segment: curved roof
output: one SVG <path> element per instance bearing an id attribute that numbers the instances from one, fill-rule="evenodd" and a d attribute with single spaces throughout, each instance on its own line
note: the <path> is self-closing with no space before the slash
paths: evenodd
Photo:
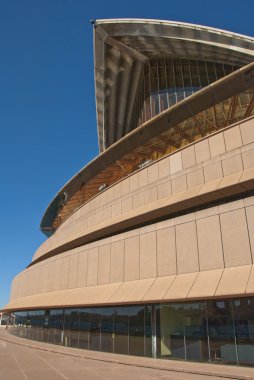
<path id="1" fill-rule="evenodd" d="M 155 20 L 133 19 L 113 19 L 109 20 L 97 20 L 94 25 L 95 84 L 96 89 L 97 121 L 100 152 L 104 150 L 124 135 L 124 131 L 130 131 L 130 121 L 138 85 L 143 66 L 149 59 L 160 57 L 174 57 L 198 59 L 226 63 L 238 66 L 243 66 L 253 61 L 254 55 L 254 38 L 214 28 L 179 22 Z"/>
<path id="2" fill-rule="evenodd" d="M 202 136 L 202 130 L 196 117 L 200 112 L 213 107 L 213 116 L 215 111 L 214 105 L 218 104 L 231 97 L 236 99 L 237 95 L 249 89 L 251 89 L 247 102 L 243 108 L 241 105 L 241 118 L 245 118 L 251 115 L 254 109 L 254 96 L 253 92 L 254 84 L 254 62 L 225 77 L 204 88 L 176 104 L 134 130 L 108 148 L 93 160 L 78 173 L 62 188 L 49 205 L 41 221 L 41 227 L 42 231 L 52 233 L 54 229 L 53 226 L 54 222 L 66 205 L 66 211 L 69 212 L 58 225 L 62 223 L 66 218 L 86 201 L 83 198 L 72 203 L 72 197 L 80 191 L 85 186 L 88 193 L 90 189 L 90 198 L 98 193 L 98 189 L 100 185 L 107 182 L 107 178 L 112 178 L 112 172 L 125 167 L 126 161 L 133 157 L 144 154 L 147 150 L 152 149 L 168 140 L 168 144 L 174 145 L 175 150 L 181 146 L 172 139 L 171 131 L 176 131 L 182 141 L 191 142 L 192 137 L 189 132 L 187 123 L 186 129 L 180 125 L 189 118 L 193 119 L 196 128 Z M 228 111 L 224 116 L 226 118 L 222 120 L 222 126 L 214 124 L 209 120 L 206 120 L 209 128 L 213 131 L 230 124 L 235 120 L 234 116 L 236 112 L 236 102 L 230 99 Z M 83 196 L 81 191 L 80 195 Z"/>

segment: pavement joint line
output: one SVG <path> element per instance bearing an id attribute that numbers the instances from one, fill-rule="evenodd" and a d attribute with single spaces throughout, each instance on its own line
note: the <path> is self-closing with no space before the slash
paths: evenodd
<path id="1" fill-rule="evenodd" d="M 12 355 L 20 371 L 23 375 L 26 380 L 29 380 L 27 376 L 22 368 L 19 363 L 15 355 L 11 354 L 11 357 Z"/>
<path id="2" fill-rule="evenodd" d="M 137 366 L 135 367 L 154 369 L 171 372 L 184 373 L 198 375 L 202 376 L 203 375 L 214 377 L 214 376 L 227 379 L 234 380 L 254 380 L 254 377 L 250 376 L 230 374 L 223 373 L 217 372 L 201 371 L 183 368 L 175 367 L 170 368 L 158 365 L 142 364 L 130 361 L 126 362 L 114 358 L 110 359 L 87 355 L 85 354 L 80 354 L 72 352 L 64 352 L 61 350 L 57 350 L 53 348 L 44 347 L 40 346 L 36 346 L 25 342 L 19 342 L 10 339 L 4 338 L 0 335 L 0 340 L 1 340 L 18 345 L 27 347 L 42 351 L 55 353 L 62 355 L 82 358 L 90 360 L 124 365 Z M 74 349 L 76 348 L 68 347 L 68 349 Z M 23 338 L 19 339 L 24 339 L 28 340 L 29 339 Z"/>

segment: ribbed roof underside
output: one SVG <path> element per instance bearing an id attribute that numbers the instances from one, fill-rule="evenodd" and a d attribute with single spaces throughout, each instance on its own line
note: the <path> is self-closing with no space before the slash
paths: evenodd
<path id="1" fill-rule="evenodd" d="M 154 58 L 165 58 L 174 57 L 194 59 L 201 59 L 242 66 L 253 61 L 254 53 L 254 39 L 249 37 L 221 30 L 191 24 L 152 20 L 122 19 L 124 20 L 96 20 L 94 31 L 95 74 L 98 132 L 100 152 L 104 150 L 131 130 L 131 117 L 141 73 L 145 63 Z"/>

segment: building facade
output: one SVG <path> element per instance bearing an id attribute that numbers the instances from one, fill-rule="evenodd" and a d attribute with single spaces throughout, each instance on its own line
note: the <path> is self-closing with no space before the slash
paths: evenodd
<path id="1" fill-rule="evenodd" d="M 94 26 L 95 85 L 100 154 L 71 179 L 58 193 L 48 207 L 42 219 L 41 229 L 49 237 L 37 250 L 30 265 L 13 279 L 10 301 L 4 310 L 15 314 L 15 323 L 11 329 L 12 333 L 28 338 L 94 350 L 146 356 L 246 365 L 254 365 L 254 82 L 254 39 L 226 31 L 190 24 L 151 20 L 98 20 Z"/>

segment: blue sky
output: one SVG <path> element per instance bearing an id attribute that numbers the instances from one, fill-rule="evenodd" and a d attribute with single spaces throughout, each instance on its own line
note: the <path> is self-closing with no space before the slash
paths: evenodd
<path id="1" fill-rule="evenodd" d="M 254 4 L 252 0 L 233 1 L 225 0 L 218 1 L 180 0 L 176 1 L 158 0 L 154 1 L 132 0 L 125 1 L 105 0 L 0 0 L 0 176 L 1 180 L 0 195 L 1 202 L 0 213 L 0 308 L 8 302 L 12 278 L 29 264 L 34 252 L 45 239 L 39 228 L 40 221 L 46 207 L 61 187 L 82 167 L 98 153 L 94 91 L 92 29 L 89 18 L 153 18 L 182 21 L 212 26 L 254 36 L 254 26 L 253 22 Z"/>

